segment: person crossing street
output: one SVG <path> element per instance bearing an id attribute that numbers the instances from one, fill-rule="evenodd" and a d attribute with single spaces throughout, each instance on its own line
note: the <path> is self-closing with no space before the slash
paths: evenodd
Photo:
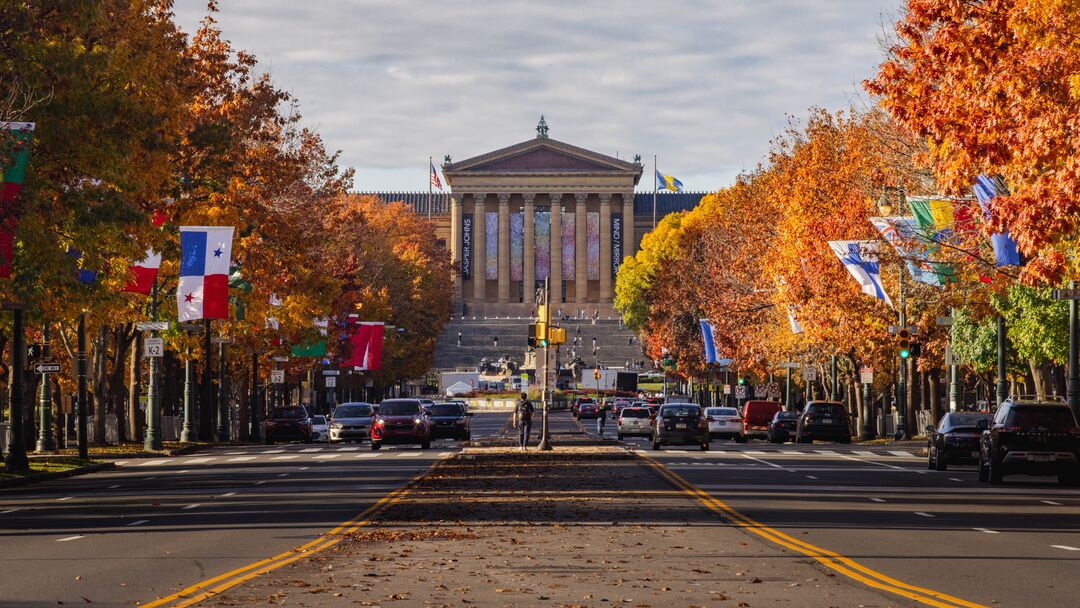
<path id="1" fill-rule="evenodd" d="M 519 445 L 521 450 L 526 450 L 531 430 L 531 426 L 534 408 L 526 392 L 522 392 L 521 397 L 515 410 L 515 417 L 519 433 Z"/>
<path id="2" fill-rule="evenodd" d="M 608 406 L 606 400 L 602 400 L 598 408 L 598 415 L 596 421 L 596 433 L 602 438 L 604 434 L 604 430 L 608 411 Z"/>

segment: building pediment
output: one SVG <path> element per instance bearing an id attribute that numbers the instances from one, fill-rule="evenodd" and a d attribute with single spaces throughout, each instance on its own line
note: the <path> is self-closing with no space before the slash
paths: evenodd
<path id="1" fill-rule="evenodd" d="M 444 172 L 452 183 L 454 175 L 531 174 L 591 174 L 596 175 L 631 174 L 639 177 L 642 170 L 641 165 L 587 150 L 548 138 L 537 138 L 455 163 L 444 165 Z"/>

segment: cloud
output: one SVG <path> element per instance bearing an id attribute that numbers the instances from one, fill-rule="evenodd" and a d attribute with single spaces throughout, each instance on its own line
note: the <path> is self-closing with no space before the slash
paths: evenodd
<path id="1" fill-rule="evenodd" d="M 608 154 L 658 156 L 662 170 L 680 177 L 690 190 L 712 190 L 729 184 L 740 170 L 752 168 L 765 156 L 770 140 L 784 129 L 788 115 L 802 116 L 811 105 L 842 109 L 882 59 L 877 39 L 884 16 L 895 12 L 900 0 L 836 0 L 674 1 L 653 3 L 600 0 L 422 2 L 415 0 L 225 0 L 218 20 L 226 38 L 238 47 L 255 53 L 278 85 L 297 96 L 306 122 L 317 128 L 331 149 L 342 149 L 342 163 L 357 168 L 359 190 L 424 190 L 427 157 L 448 154 L 459 160 L 531 138 L 540 113 L 546 115 L 553 138 Z M 195 31 L 205 5 L 202 0 L 176 0 L 177 19 L 187 32 Z"/>

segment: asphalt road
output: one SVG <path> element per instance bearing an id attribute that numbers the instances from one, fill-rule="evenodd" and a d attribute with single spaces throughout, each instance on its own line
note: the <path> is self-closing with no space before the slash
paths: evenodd
<path id="1" fill-rule="evenodd" d="M 978 481 L 976 468 L 953 466 L 946 472 L 928 471 L 925 458 L 915 456 L 910 448 L 868 447 L 819 444 L 778 446 L 753 441 L 746 444 L 714 440 L 708 453 L 692 447 L 651 451 L 646 439 L 632 438 L 627 442 L 746 516 L 795 537 L 836 552 L 901 581 L 959 597 L 983 605 L 1022 606 L 1076 606 L 1080 599 L 1080 489 L 1060 487 L 1049 478 L 1007 476 L 1005 485 L 993 487 Z"/>
<path id="2" fill-rule="evenodd" d="M 388 446 L 374 453 L 364 444 L 248 446 L 216 449 L 184 457 L 120 461 L 116 470 L 0 491 L 0 607 L 23 608 L 64 605 L 131 606 L 173 593 L 191 584 L 299 546 L 351 518 L 431 466 L 439 458 L 459 450 L 459 442 L 438 439 L 429 451 L 410 446 Z M 479 413 L 471 420 L 474 439 L 497 432 L 506 423 L 506 413 Z"/>

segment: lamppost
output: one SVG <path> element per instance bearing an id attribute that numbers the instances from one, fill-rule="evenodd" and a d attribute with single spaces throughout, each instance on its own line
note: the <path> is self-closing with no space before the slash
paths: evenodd
<path id="1" fill-rule="evenodd" d="M 50 384 L 50 377 L 49 373 L 41 372 L 41 380 L 39 410 L 39 431 L 35 449 L 39 452 L 49 452 L 57 450 L 52 431 L 52 426 Z M 49 325 L 47 320 L 43 325 L 41 357 L 42 363 L 49 363 Z"/>
<path id="2" fill-rule="evenodd" d="M 7 471 L 24 473 L 29 470 L 24 433 L 23 409 L 24 405 L 24 379 L 26 350 L 23 320 L 23 304 L 4 302 L 4 308 L 13 311 L 12 364 L 10 370 L 10 383 L 11 389 L 9 441 L 5 464 Z M 80 458 L 87 458 L 80 452 Z"/>
<path id="3" fill-rule="evenodd" d="M 147 396 L 146 430 L 144 440 L 144 449 L 149 451 L 163 449 L 161 434 L 160 388 L 158 384 L 158 357 L 150 357 L 149 382 Z M 156 323 L 158 319 L 157 297 L 158 291 L 156 276 L 152 284 L 151 305 L 151 320 Z M 151 332 L 151 338 L 156 338 L 157 334 L 155 330 Z"/>
<path id="4" fill-rule="evenodd" d="M 907 357 L 900 354 L 897 370 L 896 395 L 897 421 L 896 438 L 908 439 L 909 435 L 906 423 L 907 385 Z M 904 267 L 901 262 L 898 274 L 898 290 L 899 294 L 898 313 L 898 331 L 906 329 L 906 304 L 904 292 Z M 878 208 L 884 217 L 892 214 L 893 209 L 888 197 L 888 186 L 883 186 L 881 195 L 878 201 Z M 898 202 L 902 203 L 904 199 L 904 191 L 900 188 L 894 188 L 899 194 Z"/>

